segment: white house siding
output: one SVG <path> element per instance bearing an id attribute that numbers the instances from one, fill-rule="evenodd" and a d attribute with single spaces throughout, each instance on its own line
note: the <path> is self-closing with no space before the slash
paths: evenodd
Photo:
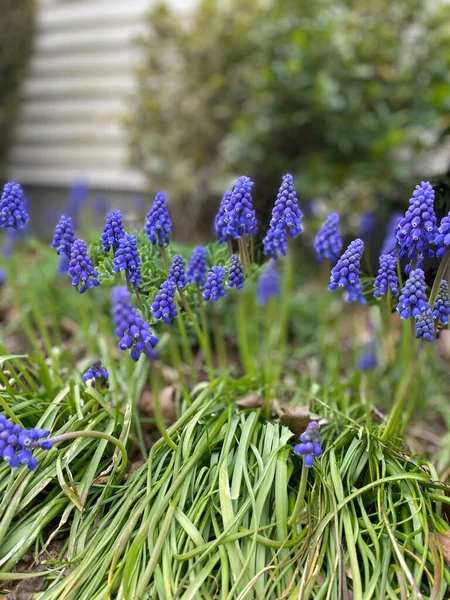
<path id="1" fill-rule="evenodd" d="M 137 192 L 144 190 L 145 183 L 141 174 L 127 166 L 126 137 L 121 125 L 121 117 L 126 108 L 126 99 L 134 90 L 134 70 L 141 59 L 133 41 L 145 30 L 145 14 L 151 4 L 150 0 L 38 0 L 37 31 L 34 55 L 30 63 L 28 76 L 23 88 L 22 99 L 14 143 L 7 160 L 6 171 L 9 178 L 19 180 L 27 186 L 67 188 L 76 179 L 84 178 L 92 189 Z"/>

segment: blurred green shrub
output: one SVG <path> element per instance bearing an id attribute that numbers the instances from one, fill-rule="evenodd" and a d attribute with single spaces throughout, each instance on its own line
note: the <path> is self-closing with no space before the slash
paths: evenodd
<path id="1" fill-rule="evenodd" d="M 31 53 L 33 41 L 35 8 L 34 0 L 1 0 L 0 21 L 0 147 L 0 161 L 4 156 L 12 130 L 15 113 L 17 107 L 19 86 L 25 72 L 27 61 Z"/>
<path id="2" fill-rule="evenodd" d="M 149 33 L 142 42 L 147 60 L 138 73 L 138 92 L 127 120 L 133 162 L 147 174 L 153 191 L 163 187 L 190 212 L 184 223 L 195 229 L 199 217 L 212 218 L 220 198 L 234 176 L 244 173 L 256 179 L 255 194 L 261 215 L 265 216 L 276 194 L 282 174 L 289 171 L 295 176 L 301 197 L 330 197 L 334 207 L 344 212 L 371 209 L 377 201 L 384 201 L 386 210 L 390 201 L 409 192 L 414 180 L 413 165 L 419 152 L 436 148 L 450 129 L 450 6 L 419 0 L 315 0 L 227 0 L 202 0 L 192 14 L 178 14 L 162 5 L 149 12 Z"/>

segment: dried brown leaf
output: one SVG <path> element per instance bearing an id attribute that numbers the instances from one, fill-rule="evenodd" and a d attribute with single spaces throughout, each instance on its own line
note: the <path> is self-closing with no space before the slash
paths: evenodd
<path id="1" fill-rule="evenodd" d="M 310 421 L 318 421 L 319 425 L 327 423 L 327 421 L 311 411 L 308 406 L 291 406 L 281 405 L 278 401 L 274 401 L 273 405 L 273 409 L 275 413 L 279 418 L 282 424 L 288 427 L 292 432 L 298 436 L 305 431 L 306 428 Z"/>
<path id="2" fill-rule="evenodd" d="M 161 407 L 165 420 L 171 423 L 176 420 L 175 399 L 177 389 L 174 385 L 165 387 L 160 390 L 159 397 Z M 139 411 L 145 416 L 150 417 L 154 417 L 153 398 L 153 393 L 149 390 L 144 390 L 139 401 Z"/>
<path id="3" fill-rule="evenodd" d="M 256 394 L 249 394 L 236 402 L 237 405 L 243 408 L 263 408 L 265 402 L 263 396 Z"/>

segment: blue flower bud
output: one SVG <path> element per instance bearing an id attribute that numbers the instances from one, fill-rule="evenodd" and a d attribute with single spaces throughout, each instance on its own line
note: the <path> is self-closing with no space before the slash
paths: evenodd
<path id="1" fill-rule="evenodd" d="M 162 246 L 169 243 L 169 237 L 172 227 L 172 222 L 169 215 L 166 196 L 162 191 L 156 194 L 154 201 L 150 210 L 146 217 L 145 230 L 150 242 Z"/>
<path id="2" fill-rule="evenodd" d="M 352 242 L 333 268 L 331 274 L 330 282 L 328 289 L 332 291 L 338 288 L 346 289 L 347 293 L 346 302 L 355 302 L 366 303 L 362 293 L 362 284 L 359 277 L 360 265 L 364 248 L 364 244 L 361 239 L 357 239 Z"/>
<path id="3" fill-rule="evenodd" d="M 5 184 L 0 201 L 0 227 L 4 228 L 11 227 L 17 229 L 24 228 L 26 225 L 29 219 L 28 213 L 25 206 L 23 191 L 19 183 L 14 182 L 10 182 Z"/>
<path id="4" fill-rule="evenodd" d="M 211 300 L 215 302 L 222 296 L 226 296 L 226 291 L 223 285 L 224 284 L 225 272 L 223 268 L 219 266 L 214 266 L 209 272 L 203 291 L 203 297 L 205 301 Z"/>
<path id="5" fill-rule="evenodd" d="M 339 231 L 340 217 L 337 213 L 331 213 L 327 218 L 322 227 L 317 234 L 315 238 L 314 246 L 316 253 L 317 260 L 329 259 L 334 264 L 337 260 L 343 244 Z"/>
<path id="6" fill-rule="evenodd" d="M 103 248 L 105 252 L 109 252 L 111 248 L 115 251 L 119 248 L 120 241 L 125 235 L 122 219 L 122 213 L 119 211 L 112 211 L 107 216 L 106 224 L 105 224 L 101 238 Z"/>
<path id="7" fill-rule="evenodd" d="M 414 269 L 411 273 L 402 290 L 399 299 L 397 310 L 400 314 L 400 318 L 405 319 L 409 318 L 411 315 L 416 318 L 426 311 L 430 308 L 427 300 L 425 278 L 424 273 L 422 269 Z"/>
<path id="8" fill-rule="evenodd" d="M 235 286 L 237 290 L 242 288 L 245 280 L 245 276 L 243 271 L 243 267 L 239 259 L 238 255 L 235 254 L 230 257 L 230 263 L 228 275 L 228 287 L 232 288 Z"/>
<path id="9" fill-rule="evenodd" d="M 375 289 L 374 294 L 375 298 L 386 295 L 389 289 L 393 296 L 398 296 L 399 292 L 398 287 L 399 283 L 396 271 L 397 259 L 394 254 L 388 254 L 379 256 L 379 263 L 380 267 L 376 278 L 374 284 Z"/>
<path id="10" fill-rule="evenodd" d="M 77 239 L 72 243 L 71 254 L 71 259 L 69 265 L 68 273 L 72 278 L 72 284 L 80 293 L 84 293 L 87 289 L 98 286 L 100 283 L 98 280 L 99 273 L 95 269 L 92 262 L 87 253 L 87 247 L 85 242 L 81 239 Z"/>
<path id="11" fill-rule="evenodd" d="M 75 233 L 72 224 L 71 218 L 63 215 L 55 229 L 53 240 L 51 246 L 56 249 L 58 255 L 63 255 L 70 259 L 72 245 L 75 240 Z"/>

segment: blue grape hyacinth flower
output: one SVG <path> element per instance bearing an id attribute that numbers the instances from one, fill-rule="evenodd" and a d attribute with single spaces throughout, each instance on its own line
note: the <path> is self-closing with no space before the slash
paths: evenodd
<path id="1" fill-rule="evenodd" d="M 98 279 L 99 273 L 94 267 L 92 262 L 87 253 L 87 246 L 83 239 L 77 239 L 72 243 L 71 256 L 69 264 L 68 273 L 72 278 L 72 285 L 82 294 L 88 289 L 100 285 Z"/>
<path id="2" fill-rule="evenodd" d="M 441 258 L 444 254 L 446 250 L 450 249 L 450 211 L 448 215 L 442 218 L 437 234 L 434 240 L 434 244 L 436 245 L 436 253 L 437 257 Z"/>
<path id="3" fill-rule="evenodd" d="M 108 214 L 101 238 L 102 246 L 105 252 L 109 252 L 111 248 L 115 251 L 119 248 L 121 239 L 125 236 L 124 227 L 122 221 L 122 213 L 119 211 L 113 211 Z"/>
<path id="4" fill-rule="evenodd" d="M 161 285 L 159 291 L 152 304 L 152 310 L 156 321 L 162 319 L 166 324 L 170 324 L 172 320 L 176 318 L 178 314 L 174 299 L 176 290 L 175 284 L 171 281 L 164 281 Z"/>
<path id="5" fill-rule="evenodd" d="M 29 218 L 24 199 L 23 191 L 19 183 L 15 182 L 10 182 L 5 184 L 0 201 L 0 227 L 4 228 L 11 227 L 17 229 L 23 228 L 27 225 Z"/>
<path id="6" fill-rule="evenodd" d="M 29 470 L 35 470 L 38 464 L 36 459 L 32 454 L 33 448 L 40 448 L 46 450 L 50 450 L 53 446 L 52 440 L 44 439 L 48 437 L 51 432 L 41 429 L 25 429 L 9 420 L 5 415 L 0 415 L 0 456 L 8 463 L 10 468 L 14 469 L 22 465 L 26 465 Z"/>
<path id="7" fill-rule="evenodd" d="M 450 314 L 450 303 L 449 288 L 448 284 L 446 280 L 442 280 L 440 284 L 437 296 L 433 308 L 432 315 L 434 319 L 439 319 L 444 325 L 448 324 L 449 320 L 448 318 Z"/>
<path id="8" fill-rule="evenodd" d="M 430 309 L 427 299 L 426 290 L 425 276 L 422 269 L 414 269 L 411 273 L 402 290 L 399 299 L 397 310 L 400 314 L 400 318 L 404 319 L 408 319 L 411 315 L 416 318 Z"/>
<path id="9" fill-rule="evenodd" d="M 158 192 L 155 197 L 151 208 L 146 217 L 145 226 L 145 231 L 151 244 L 157 244 L 161 247 L 169 243 L 169 238 L 172 228 L 172 222 L 169 215 L 167 204 L 167 199 L 164 192 Z"/>
<path id="10" fill-rule="evenodd" d="M 409 201 L 409 206 L 403 218 L 399 221 L 397 229 L 397 239 L 400 250 L 400 258 L 406 257 L 411 260 L 421 255 L 425 257 L 432 257 L 434 254 L 431 245 L 435 239 L 437 233 L 436 218 L 434 208 L 434 202 L 435 194 L 430 182 L 423 182 L 416 186 L 412 197 Z"/>
<path id="11" fill-rule="evenodd" d="M 277 196 L 272 212 L 272 217 L 269 225 L 269 229 L 263 241 L 263 251 L 265 255 L 269 255 L 276 259 L 279 254 L 286 255 L 287 249 L 287 234 L 294 238 L 298 236 L 302 231 L 302 213 L 300 209 L 292 175 L 287 174 L 282 177 L 282 183 Z"/>
<path id="12" fill-rule="evenodd" d="M 376 348 L 375 342 L 371 341 L 366 344 L 362 349 L 358 358 L 357 365 L 357 369 L 364 372 L 367 371 L 372 370 L 377 367 L 378 363 Z"/>
<path id="13" fill-rule="evenodd" d="M 376 228 L 377 224 L 377 220 L 375 212 L 366 211 L 360 215 L 359 229 L 361 237 L 366 238 L 370 237 L 374 232 Z"/>
<path id="14" fill-rule="evenodd" d="M 334 263 L 336 262 L 342 249 L 343 242 L 339 232 L 340 218 L 339 214 L 335 213 L 328 214 L 328 216 L 322 227 L 318 232 L 315 238 L 314 246 L 316 253 L 317 260 L 322 260 L 327 259 Z"/>
<path id="15" fill-rule="evenodd" d="M 330 291 L 340 288 L 347 290 L 346 303 L 357 302 L 364 303 L 366 302 L 362 294 L 362 284 L 359 277 L 360 265 L 364 248 L 364 244 L 362 240 L 358 238 L 350 243 L 350 244 L 331 271 L 330 283 L 328 287 Z"/>
<path id="16" fill-rule="evenodd" d="M 381 250 L 380 255 L 383 255 L 392 253 L 396 254 L 397 244 L 397 229 L 402 216 L 400 213 L 394 213 L 389 219 L 388 223 L 386 227 L 386 233 Z"/>
<path id="17" fill-rule="evenodd" d="M 206 258 L 206 249 L 200 246 L 195 248 L 194 249 L 193 254 L 189 263 L 186 273 L 186 282 L 198 284 L 199 286 L 203 286 L 206 280 L 207 267 Z"/>
<path id="18" fill-rule="evenodd" d="M 261 274 L 256 287 L 258 304 L 262 305 L 266 305 L 272 297 L 280 296 L 281 292 L 280 275 L 277 269 L 275 261 L 272 260 L 264 269 Z"/>
<path id="19" fill-rule="evenodd" d="M 51 246 L 56 249 L 58 255 L 64 255 L 70 258 L 72 245 L 75 240 L 75 232 L 73 227 L 71 218 L 62 215 L 55 229 L 53 240 Z"/>
<path id="20" fill-rule="evenodd" d="M 230 237 L 225 219 L 226 212 L 225 208 L 231 199 L 232 193 L 231 191 L 227 191 L 223 196 L 220 205 L 219 210 L 215 218 L 215 230 L 217 238 L 219 243 L 227 242 Z"/>
<path id="21" fill-rule="evenodd" d="M 132 306 L 131 299 L 131 295 L 125 286 L 116 286 L 112 292 L 112 313 L 115 329 L 115 333 L 120 339 L 118 346 L 120 351 L 130 350 L 130 355 L 133 360 L 137 361 L 142 353 L 151 359 L 157 359 L 155 348 L 158 342 L 158 338 L 152 334 L 150 326 L 139 314 L 137 310 Z"/>
<path id="22" fill-rule="evenodd" d="M 416 338 L 424 340 L 430 342 L 434 341 L 435 337 L 435 323 L 432 314 L 430 310 L 425 310 L 416 320 Z"/>
<path id="23" fill-rule="evenodd" d="M 398 288 L 399 282 L 396 271 L 397 259 L 394 254 L 388 254 L 379 256 L 379 263 L 380 267 L 374 283 L 375 290 L 373 295 L 376 298 L 387 295 L 388 289 L 393 296 L 398 296 L 399 292 Z"/>
<path id="24" fill-rule="evenodd" d="M 69 257 L 68 257 L 64 254 L 63 253 L 60 257 L 57 270 L 57 276 L 60 277 L 64 276 L 68 274 L 68 272 L 70 261 Z"/>
<path id="25" fill-rule="evenodd" d="M 88 368 L 82 376 L 83 381 L 92 381 L 94 387 L 106 387 L 106 383 L 109 378 L 109 374 L 106 368 L 103 367 L 101 361 L 96 361 Z"/>
<path id="26" fill-rule="evenodd" d="M 230 262 L 228 276 L 228 288 L 236 287 L 236 289 L 241 289 L 245 281 L 245 277 L 242 264 L 241 263 L 238 255 L 234 254 L 230 257 Z"/>
<path id="27" fill-rule="evenodd" d="M 5 285 L 7 277 L 6 276 L 6 271 L 2 268 L 0 268 L 0 289 Z"/>
<path id="28" fill-rule="evenodd" d="M 310 467 L 313 465 L 315 457 L 320 457 L 323 453 L 322 444 L 321 446 L 322 439 L 320 434 L 319 425 L 316 421 L 311 421 L 308 425 L 305 432 L 301 434 L 300 438 L 301 442 L 294 447 L 295 454 L 303 456 L 304 467 Z"/>
<path id="29" fill-rule="evenodd" d="M 175 284 L 176 288 L 184 288 L 186 284 L 186 279 L 184 261 L 181 255 L 177 255 L 174 256 L 172 264 L 169 271 L 168 280 Z"/>
<path id="30" fill-rule="evenodd" d="M 119 241 L 119 248 L 116 250 L 114 260 L 114 271 L 116 272 L 125 271 L 130 283 L 135 289 L 139 288 L 141 277 L 141 263 L 138 251 L 136 236 L 134 235 L 125 234 Z"/>
<path id="31" fill-rule="evenodd" d="M 251 190 L 253 186 L 253 182 L 249 177 L 241 176 L 236 181 L 229 199 L 224 206 L 224 221 L 226 225 L 227 234 L 236 240 L 246 234 L 252 234 L 256 232 L 257 228 L 256 215 L 252 203 Z"/>
<path id="32" fill-rule="evenodd" d="M 206 283 L 205 283 L 203 291 L 203 297 L 205 301 L 211 300 L 215 303 L 221 297 L 226 295 L 226 291 L 224 287 L 225 271 L 222 267 L 218 266 L 213 266 L 211 270 L 209 271 Z"/>

